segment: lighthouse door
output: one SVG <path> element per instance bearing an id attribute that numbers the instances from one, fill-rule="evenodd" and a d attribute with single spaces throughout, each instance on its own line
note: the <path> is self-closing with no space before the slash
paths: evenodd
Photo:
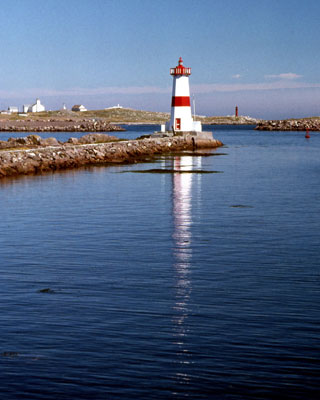
<path id="1" fill-rule="evenodd" d="M 175 128 L 176 130 L 180 130 L 181 128 L 181 119 L 180 118 L 176 118 L 176 121 L 175 126 L 176 124 Z"/>

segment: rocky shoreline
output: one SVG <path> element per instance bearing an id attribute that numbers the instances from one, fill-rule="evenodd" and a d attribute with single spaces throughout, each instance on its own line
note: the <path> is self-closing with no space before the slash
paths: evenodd
<path id="1" fill-rule="evenodd" d="M 239 117 L 233 116 L 218 116 L 214 117 L 210 117 L 196 118 L 199 119 L 203 124 L 214 125 L 255 125 L 262 121 L 248 116 L 237 116 Z"/>
<path id="2" fill-rule="evenodd" d="M 42 147 L 51 146 L 59 146 L 71 144 L 75 145 L 86 144 L 98 143 L 115 142 L 120 140 L 119 138 L 102 133 L 90 133 L 79 138 L 70 137 L 66 142 L 62 142 L 53 137 L 43 138 L 38 135 L 34 134 L 29 135 L 26 137 L 17 137 L 19 138 L 12 137 L 5 141 L 0 141 L 0 150 L 10 150 L 17 149 L 21 148 L 26 149 Z"/>
<path id="3" fill-rule="evenodd" d="M 274 120 L 262 121 L 258 123 L 255 129 L 257 130 L 270 131 L 308 131 L 306 130 L 313 131 L 320 131 L 320 117 L 316 117 L 312 118 L 297 119 L 279 120 Z"/>
<path id="4" fill-rule="evenodd" d="M 34 119 L 0 120 L 0 131 L 7 132 L 102 132 L 125 131 L 125 129 L 117 125 L 113 124 L 101 119 L 79 119 L 68 118 L 64 119 L 44 119 L 40 120 Z"/>
<path id="5" fill-rule="evenodd" d="M 168 138 L 149 138 L 124 141 L 114 140 L 107 142 L 79 144 L 74 143 L 70 140 L 64 144 L 56 143 L 46 145 L 41 143 L 31 145 L 26 143 L 22 144 L 23 148 L 9 149 L 0 150 L 0 178 L 54 171 L 63 169 L 76 168 L 84 166 L 91 165 L 114 163 L 131 163 L 141 161 L 151 157 L 157 154 L 174 152 L 184 150 L 192 150 L 196 147 L 208 147 L 215 148 L 223 145 L 219 140 L 213 139 L 207 141 L 206 143 L 202 141 L 198 146 L 194 141 L 190 135 Z M 90 140 L 93 140 L 93 135 Z"/>

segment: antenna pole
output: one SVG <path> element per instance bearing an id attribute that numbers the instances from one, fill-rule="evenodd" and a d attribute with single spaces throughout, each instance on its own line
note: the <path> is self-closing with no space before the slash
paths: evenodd
<path id="1" fill-rule="evenodd" d="M 195 120 L 196 113 L 195 108 L 195 104 L 194 93 L 193 95 L 193 104 L 194 118 Z"/>

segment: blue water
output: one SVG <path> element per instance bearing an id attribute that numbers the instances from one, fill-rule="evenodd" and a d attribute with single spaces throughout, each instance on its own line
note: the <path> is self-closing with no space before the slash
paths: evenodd
<path id="1" fill-rule="evenodd" d="M 79 138 L 87 134 L 87 132 L 0 132 L 0 140 L 7 140 L 11 137 L 17 138 L 18 137 L 23 137 L 27 136 L 31 134 L 35 134 L 43 138 L 54 137 L 59 141 L 65 142 L 71 137 Z M 147 124 L 143 125 L 119 125 L 125 129 L 125 131 L 116 132 L 105 132 L 108 134 L 118 137 L 122 139 L 134 139 L 145 134 L 149 134 L 155 131 L 160 131 L 160 125 L 154 125 Z"/>
<path id="2" fill-rule="evenodd" d="M 111 167 L 96 167 L 0 181 L 1 232 L 0 285 L 0 399 L 275 399 L 318 399 L 320 386 L 320 325 L 319 321 L 320 267 L 319 263 L 320 207 L 320 134 L 312 133 L 308 141 L 301 132 L 282 133 L 257 132 L 249 128 L 213 127 L 215 137 L 223 141 L 227 146 L 198 155 L 162 156 L 153 162 Z M 175 173 L 161 173 L 161 168 Z M 135 126 L 132 136 L 140 130 Z"/>

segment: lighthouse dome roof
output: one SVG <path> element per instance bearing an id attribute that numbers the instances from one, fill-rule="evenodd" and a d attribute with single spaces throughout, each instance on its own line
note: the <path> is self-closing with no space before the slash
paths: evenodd
<path id="1" fill-rule="evenodd" d="M 187 76 L 191 75 L 191 68 L 187 68 L 183 66 L 183 61 L 182 57 L 180 57 L 178 63 L 178 64 L 175 68 L 171 68 L 170 70 L 170 74 L 174 76 Z"/>

